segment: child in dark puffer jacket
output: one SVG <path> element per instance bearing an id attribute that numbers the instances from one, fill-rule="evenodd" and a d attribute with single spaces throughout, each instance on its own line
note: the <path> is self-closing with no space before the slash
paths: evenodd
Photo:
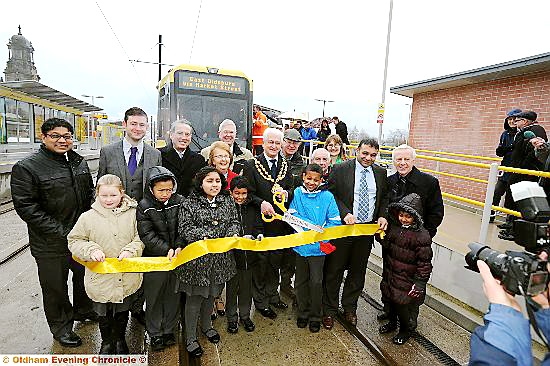
<path id="1" fill-rule="evenodd" d="M 184 198 L 177 193 L 177 185 L 175 175 L 163 166 L 155 166 L 149 169 L 147 179 L 147 188 L 137 210 L 137 226 L 139 235 L 145 246 L 143 256 L 151 257 L 158 256 L 166 256 L 170 259 L 176 256 L 183 246 L 183 239 L 178 237 L 178 218 L 180 206 Z M 144 272 L 143 288 L 147 305 L 147 309 L 145 318 L 147 331 L 149 335 L 151 349 L 156 352 L 176 343 L 174 332 L 178 324 L 179 305 L 180 295 L 174 292 L 177 280 L 172 271 Z"/>
<path id="2" fill-rule="evenodd" d="M 404 344 L 411 336 L 416 326 L 417 319 L 412 319 L 419 312 L 414 310 L 424 302 L 427 281 L 430 276 L 432 269 L 431 258 L 432 260 L 431 238 L 427 230 L 423 227 L 422 214 L 422 206 L 420 196 L 414 192 L 404 197 L 398 202 L 392 204 L 388 207 L 390 222 L 390 226 L 382 243 L 388 254 L 385 265 L 389 266 L 383 272 L 381 286 L 382 296 L 390 301 L 389 321 L 378 329 L 381 334 L 389 333 L 397 329 L 397 319 L 399 319 L 400 329 L 397 335 L 393 336 L 393 343 L 400 345 Z"/>

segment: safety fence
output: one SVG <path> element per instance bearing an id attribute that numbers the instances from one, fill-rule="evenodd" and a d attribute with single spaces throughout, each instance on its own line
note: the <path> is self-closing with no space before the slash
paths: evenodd
<path id="1" fill-rule="evenodd" d="M 449 200 L 461 202 L 465 204 L 482 208 L 482 219 L 479 237 L 479 243 L 486 243 L 490 221 L 491 211 L 497 211 L 509 215 L 521 217 L 519 212 L 498 206 L 492 205 L 495 188 L 499 174 L 499 172 L 506 172 L 541 177 L 546 178 L 550 178 L 550 172 L 536 171 L 502 166 L 498 164 L 501 159 L 497 158 L 466 154 L 420 149 L 416 149 L 417 153 L 416 158 L 426 162 L 430 162 L 434 165 L 433 169 L 419 166 L 419 170 L 432 174 L 441 178 L 442 177 L 481 184 L 485 186 L 485 197 L 484 201 L 442 191 L 443 197 Z M 381 158 L 377 162 L 387 166 L 392 166 L 391 156 L 394 146 L 381 146 L 379 152 Z M 485 179 L 461 174 L 457 174 L 458 167 L 466 167 L 478 169 L 478 175 L 488 177 Z M 310 142 L 311 149 L 308 156 L 304 156 L 305 160 L 310 160 L 316 145 L 325 145 L 321 141 L 303 140 L 303 142 Z M 358 145 L 352 144 L 343 146 L 346 150 L 348 158 L 353 158 Z M 443 163 L 445 167 L 450 167 L 452 171 L 446 171 L 442 169 Z M 490 163 L 478 162 L 479 160 L 492 162 Z M 427 153 L 433 155 L 418 154 L 419 153 Z M 475 161 L 468 161 L 464 159 L 473 160 Z"/>

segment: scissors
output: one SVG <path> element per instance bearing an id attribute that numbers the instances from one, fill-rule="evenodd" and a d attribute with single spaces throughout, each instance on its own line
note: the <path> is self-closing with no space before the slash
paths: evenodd
<path id="1" fill-rule="evenodd" d="M 322 233 L 324 231 L 322 227 L 313 224 L 309 222 L 294 216 L 291 212 L 287 211 L 285 204 L 286 199 L 284 193 L 280 191 L 278 191 L 273 194 L 273 201 L 276 206 L 283 212 L 283 215 L 278 214 L 272 215 L 266 215 L 262 213 L 262 217 L 263 221 L 267 222 L 271 222 L 276 219 L 281 220 L 287 222 L 291 226 L 298 232 L 304 231 L 303 228 L 306 228 L 318 232 Z"/>

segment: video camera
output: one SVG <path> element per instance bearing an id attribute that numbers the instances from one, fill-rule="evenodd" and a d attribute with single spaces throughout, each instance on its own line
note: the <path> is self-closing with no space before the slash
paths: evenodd
<path id="1" fill-rule="evenodd" d="M 524 181 L 511 185 L 512 196 L 522 215 L 523 219 L 514 220 L 513 229 L 516 244 L 525 248 L 526 252 L 508 251 L 501 253 L 479 243 L 472 243 L 468 245 L 471 251 L 465 257 L 468 269 L 478 272 L 476 260 L 481 260 L 487 263 L 494 277 L 500 280 L 505 289 L 510 293 L 515 295 L 519 294 L 529 296 L 534 296 L 544 291 L 547 287 L 549 274 L 547 268 L 547 262 L 539 259 L 537 253 L 550 249 L 550 234 L 549 230 L 550 210 L 544 191 L 537 183 Z"/>

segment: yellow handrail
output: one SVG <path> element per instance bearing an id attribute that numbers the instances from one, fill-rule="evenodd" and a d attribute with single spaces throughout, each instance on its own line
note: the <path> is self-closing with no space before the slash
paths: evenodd
<path id="1" fill-rule="evenodd" d="M 442 196 L 448 198 L 459 201 L 471 204 L 476 206 L 483 207 L 484 207 L 484 203 L 479 201 L 463 197 L 444 192 L 442 192 Z M 517 211 L 512 210 L 492 205 L 491 208 L 493 210 L 502 212 L 507 214 L 516 216 L 517 217 L 521 217 L 521 214 Z"/>
<path id="2" fill-rule="evenodd" d="M 449 173 L 438 171 L 433 170 L 429 169 L 419 168 L 419 170 L 445 176 L 453 177 L 461 179 L 468 180 L 476 182 L 483 183 L 487 184 L 489 182 L 486 180 L 480 179 Z"/>
<path id="3" fill-rule="evenodd" d="M 457 153 L 446 152 L 442 151 L 438 151 L 422 149 L 415 149 L 416 152 L 423 152 L 444 155 L 458 157 L 462 157 L 466 158 L 482 160 L 501 161 L 501 158 L 489 157 L 473 155 Z M 393 146 L 381 146 L 381 149 L 388 149 L 392 150 L 396 148 Z"/>

